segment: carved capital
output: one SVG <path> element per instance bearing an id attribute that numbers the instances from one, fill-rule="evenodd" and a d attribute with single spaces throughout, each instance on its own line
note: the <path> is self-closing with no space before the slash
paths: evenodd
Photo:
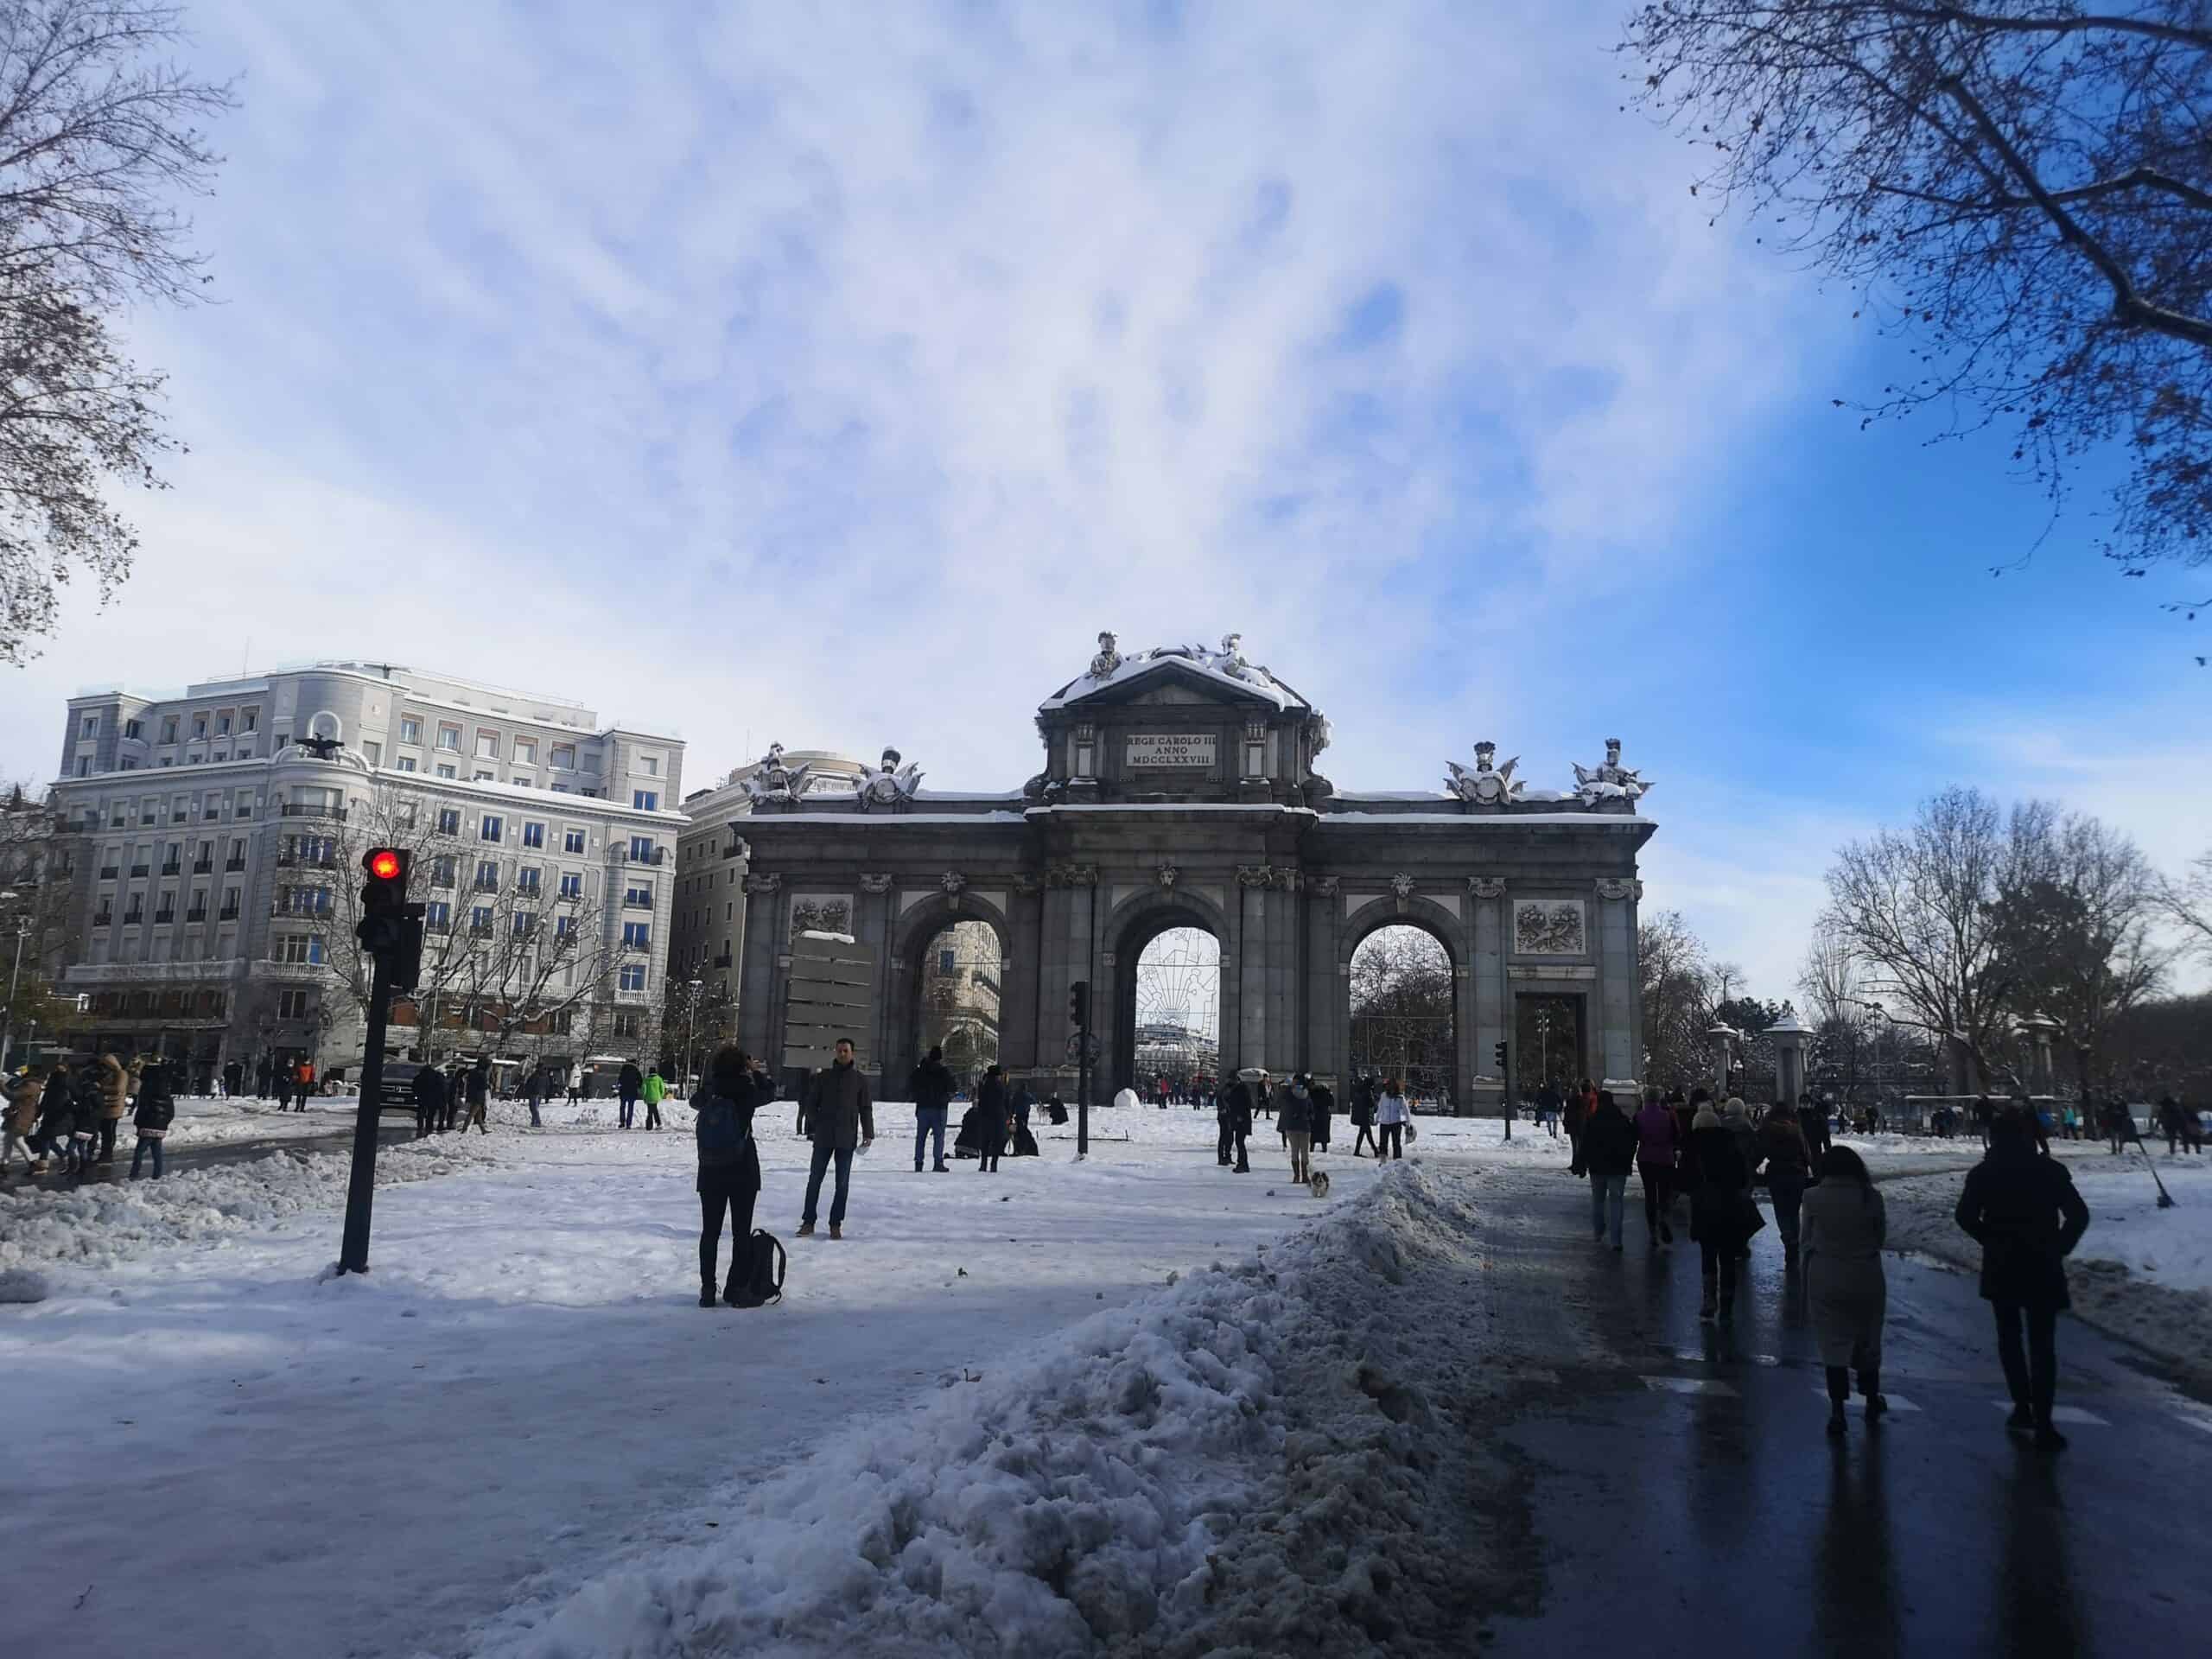
<path id="1" fill-rule="evenodd" d="M 961 873 L 948 871 L 940 877 L 939 884 L 944 893 L 957 899 L 966 885 L 966 878 Z"/>
<path id="2" fill-rule="evenodd" d="M 784 878 L 778 873 L 748 874 L 745 879 L 744 890 L 748 894 L 772 894 L 781 891 Z"/>
<path id="3" fill-rule="evenodd" d="M 891 890 L 894 877 L 889 873 L 864 873 L 860 875 L 859 880 L 861 889 L 869 894 L 883 894 Z"/>
<path id="4" fill-rule="evenodd" d="M 1479 899 L 1495 899 L 1503 897 L 1506 883 L 1503 878 L 1491 876 L 1470 876 L 1467 882 L 1469 891 L 1471 896 Z"/>
<path id="5" fill-rule="evenodd" d="M 1322 897 L 1333 899 L 1338 896 L 1341 888 L 1341 877 L 1333 875 L 1313 876 L 1311 885 L 1313 892 Z"/>
<path id="6" fill-rule="evenodd" d="M 1048 865 L 1046 876 L 1046 885 L 1055 887 L 1096 887 L 1097 880 L 1097 867 L 1094 864 L 1061 861 Z"/>
<path id="7" fill-rule="evenodd" d="M 1298 891 L 1301 885 L 1300 873 L 1294 868 L 1268 865 L 1238 866 L 1236 874 L 1239 884 L 1249 888 Z"/>
<path id="8" fill-rule="evenodd" d="M 1599 899 L 1613 901 L 1633 899 L 1640 900 L 1643 896 L 1643 885 L 1640 880 L 1613 878 L 1599 878 L 1595 886 Z"/>
<path id="9" fill-rule="evenodd" d="M 1020 873 L 1013 876 L 1011 884 L 1014 893 L 1024 895 L 1034 895 L 1045 886 L 1043 876 L 1030 873 Z"/>

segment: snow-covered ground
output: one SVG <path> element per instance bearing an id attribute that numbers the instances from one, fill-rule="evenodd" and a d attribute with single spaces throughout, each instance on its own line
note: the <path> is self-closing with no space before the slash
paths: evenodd
<path id="1" fill-rule="evenodd" d="M 342 1154 L 289 1153 L 149 1183 L 0 1196 L 7 1261 L 45 1274 L 46 1300 L 0 1308 L 0 1367 L 16 1402 L 46 1402 L 11 1440 L 0 1552 L 67 1567 L 68 1590 L 18 1599 L 5 1618 L 10 1649 L 76 1656 L 442 1652 L 509 1605 L 550 1608 L 602 1566 L 645 1560 L 707 1530 L 696 1506 L 822 1451 L 832 1460 L 779 1503 L 917 1453 L 899 1426 L 925 1411 L 1022 1427 L 1030 1452 L 963 1450 L 995 1464 L 1044 1456 L 1021 1402 L 1100 1347 L 1158 1351 L 1150 1384 L 1125 1371 L 1116 1397 L 1137 1411 L 1146 1388 L 1212 1389 L 1221 1396 L 1188 1446 L 1158 1438 L 1128 1457 L 1155 1465 L 1163 1597 L 1191 1560 L 1189 1527 L 1213 1500 L 1197 1465 L 1187 1491 L 1169 1467 L 1179 1456 L 1228 1458 L 1256 1403 L 1225 1333 L 1205 1361 L 1189 1332 L 1266 1324 L 1230 1304 L 1266 1289 L 1218 1287 L 1185 1306 L 1135 1312 L 1007 1375 L 1015 1352 L 1211 1263 L 1249 1263 L 1258 1248 L 1376 1185 L 1376 1166 L 1337 1156 L 1328 1202 L 1289 1185 L 1281 1150 L 1262 1130 L 1249 1176 L 1216 1167 L 1210 1114 L 1100 1114 L 1091 1161 L 1071 1163 L 1074 1128 L 1038 1127 L 1046 1157 L 914 1174 L 908 1109 L 881 1108 L 882 1141 L 856 1164 L 846 1240 L 793 1241 L 806 1154 L 781 1106 L 761 1119 L 767 1188 L 757 1218 L 794 1247 L 785 1305 L 756 1313 L 697 1308 L 690 1113 L 677 1108 L 668 1134 L 612 1132 L 589 1104 L 554 1109 L 546 1131 L 521 1132 L 522 1107 L 494 1107 L 494 1134 L 385 1149 L 385 1172 L 440 1175 L 379 1186 L 371 1275 L 332 1279 L 346 1170 Z M 1105 1483 L 1108 1456 L 1085 1476 L 1070 1417 L 1060 1477 Z M 498 1640 L 524 1645 L 539 1638 L 511 1623 Z M 1441 1122 L 1418 1147 L 1459 1138 Z"/>

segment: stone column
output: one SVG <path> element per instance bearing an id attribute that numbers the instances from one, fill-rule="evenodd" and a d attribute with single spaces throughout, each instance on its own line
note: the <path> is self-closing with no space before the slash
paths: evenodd
<path id="1" fill-rule="evenodd" d="M 2031 1095 L 2047 1096 L 2055 1093 L 2054 1038 L 2060 1028 L 2056 1021 L 2037 1014 L 2021 1021 L 2021 1030 L 2031 1041 L 2033 1055 L 2030 1085 Z"/>
<path id="2" fill-rule="evenodd" d="M 1349 1025 L 1348 966 L 1340 961 L 1343 914 L 1340 878 L 1332 875 L 1310 877 L 1302 909 L 1306 919 L 1309 1053 L 1307 1063 L 1316 1076 L 1326 1080 L 1336 1093 L 1342 1109 L 1348 1109 Z"/>
<path id="3" fill-rule="evenodd" d="M 1641 1070 L 1640 1057 L 1635 1051 L 1635 1008 L 1637 993 L 1634 925 L 1634 901 L 1641 893 L 1641 882 L 1630 879 L 1605 878 L 1597 881 L 1596 957 L 1599 972 L 1593 1011 L 1599 1023 L 1594 1045 L 1603 1072 L 1601 1083 L 1636 1080 Z"/>
<path id="4" fill-rule="evenodd" d="M 740 976 L 738 1027 L 740 1046 L 761 1058 L 772 1075 L 780 1075 L 780 1052 L 772 1026 L 779 990 L 775 961 L 780 943 L 777 936 L 780 913 L 780 874 L 747 874 L 742 882 L 747 910 L 738 971 Z"/>
<path id="5" fill-rule="evenodd" d="M 1718 1022 L 1706 1033 L 1714 1045 L 1715 1083 L 1716 1099 L 1724 1100 L 1727 1097 L 1730 1085 L 1730 1062 L 1732 1057 L 1733 1046 L 1739 1034 L 1732 1027 Z"/>
<path id="6" fill-rule="evenodd" d="M 1007 908 L 1008 958 L 1001 964 L 1001 1059 L 1015 1075 L 1023 1076 L 1055 1060 L 1041 1048 L 1041 1011 L 1039 998 L 1039 975 L 1042 914 L 1041 879 L 1034 875 L 1016 874 L 1012 880 Z"/>
<path id="7" fill-rule="evenodd" d="M 1239 988 L 1239 1024 L 1236 1033 L 1223 1034 L 1233 1051 L 1224 1061 L 1224 1074 L 1231 1067 L 1272 1067 L 1272 1058 L 1267 1052 L 1268 1002 L 1267 932 L 1269 868 L 1266 867 L 1239 867 L 1236 924 L 1239 936 L 1235 954 L 1235 969 Z M 1224 958 L 1230 954 L 1224 941 Z"/>
<path id="8" fill-rule="evenodd" d="M 1470 984 L 1462 1005 L 1468 1007 L 1472 1039 L 1471 1069 L 1477 1077 L 1491 1077 L 1498 1086 L 1496 1090 L 1484 1090 L 1478 1104 L 1497 1104 L 1502 1112 L 1511 1108 L 1503 1091 L 1509 1079 L 1496 1073 L 1496 1044 L 1513 1039 L 1510 992 L 1506 981 L 1504 940 L 1504 897 L 1506 884 L 1503 877 L 1476 875 L 1467 880 L 1472 912 L 1466 934 L 1471 941 Z M 1509 1064 L 1516 1068 L 1525 1064 L 1522 1057 L 1509 1054 Z"/>
<path id="9" fill-rule="evenodd" d="M 1768 1028 L 1768 1035 L 1776 1042 L 1777 1100 L 1795 1105 L 1804 1095 L 1806 1077 L 1806 1048 L 1810 1032 L 1794 1012 L 1785 1009 L 1783 1017 Z"/>
<path id="10" fill-rule="evenodd" d="M 874 949 L 875 960 L 873 991 L 874 1017 L 868 1058 L 874 1063 L 874 1078 L 871 1085 L 880 1099 L 886 1092 L 885 1081 L 893 1074 L 904 1076 L 897 1068 L 918 1061 L 920 1056 L 906 1057 L 893 1050 L 908 1013 L 893 1006 L 905 991 L 904 962 L 894 960 L 891 955 L 893 907 L 896 901 L 891 874 L 861 874 L 854 899 L 854 932 L 856 944 Z"/>

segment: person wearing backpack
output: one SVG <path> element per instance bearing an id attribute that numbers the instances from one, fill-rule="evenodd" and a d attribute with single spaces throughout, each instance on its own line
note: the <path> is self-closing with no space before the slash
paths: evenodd
<path id="1" fill-rule="evenodd" d="M 660 1108 L 667 1092 L 665 1082 L 657 1066 L 648 1071 L 641 1084 L 640 1096 L 645 1105 L 647 1115 L 646 1129 L 658 1130 L 663 1128 Z"/>
<path id="2" fill-rule="evenodd" d="M 159 1180 L 163 1175 L 163 1141 L 175 1117 L 173 1093 L 164 1062 L 157 1057 L 148 1061 L 131 1115 L 137 1136 L 130 1170 L 130 1179 L 138 1179 L 141 1162 L 150 1148 L 153 1178 Z"/>
<path id="3" fill-rule="evenodd" d="M 701 1200 L 702 1224 L 699 1240 L 700 1306 L 716 1306 L 716 1266 L 724 1215 L 728 1214 L 734 1233 L 729 1275 L 721 1298 L 737 1306 L 749 1272 L 753 1219 L 762 1181 L 753 1126 L 756 1109 L 773 1097 L 776 1089 L 761 1067 L 736 1046 L 726 1046 L 715 1052 L 699 1090 L 690 1103 L 694 1111 L 697 1166 L 696 1189 Z"/>

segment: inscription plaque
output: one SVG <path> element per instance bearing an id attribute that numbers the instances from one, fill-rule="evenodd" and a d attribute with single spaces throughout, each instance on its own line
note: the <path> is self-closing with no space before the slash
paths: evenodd
<path id="1" fill-rule="evenodd" d="M 1179 734 L 1130 734 L 1127 738 L 1126 763 L 1130 769 L 1211 769 L 1217 763 L 1217 733 Z"/>

